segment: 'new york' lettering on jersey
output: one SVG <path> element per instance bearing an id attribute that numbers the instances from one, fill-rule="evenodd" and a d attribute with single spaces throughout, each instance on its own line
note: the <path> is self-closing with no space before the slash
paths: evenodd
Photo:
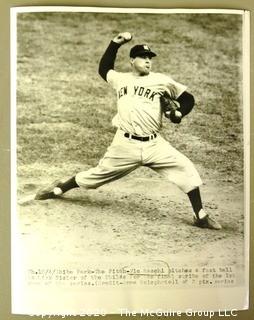
<path id="1" fill-rule="evenodd" d="M 187 87 L 175 81 L 171 77 L 158 73 L 150 73 L 146 76 L 137 76 L 131 73 L 123 73 L 110 70 L 107 75 L 107 82 L 116 90 L 117 98 L 117 106 L 118 108 L 116 116 L 112 120 L 113 125 L 121 129 L 126 132 L 136 135 L 145 136 L 158 132 L 160 130 L 162 122 L 162 114 L 160 104 L 160 93 L 163 89 L 169 91 L 174 99 L 178 97 L 187 89 Z"/>
<path id="2" fill-rule="evenodd" d="M 144 86 L 139 86 L 129 87 L 129 88 L 126 86 L 121 88 L 117 91 L 118 95 L 118 99 L 119 99 L 125 95 L 127 95 L 129 91 L 130 92 L 134 92 L 134 95 L 142 96 L 145 98 L 147 98 L 153 101 L 155 96 L 159 94 L 157 91 L 152 91 L 151 89 L 143 87 Z"/>

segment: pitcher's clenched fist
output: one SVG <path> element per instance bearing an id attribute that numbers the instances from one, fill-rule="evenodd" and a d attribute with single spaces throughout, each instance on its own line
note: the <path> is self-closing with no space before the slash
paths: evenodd
<path id="1" fill-rule="evenodd" d="M 121 32 L 123 33 L 119 33 L 113 40 L 115 43 L 122 44 L 129 42 L 132 38 L 132 37 L 131 33 L 127 32 Z"/>

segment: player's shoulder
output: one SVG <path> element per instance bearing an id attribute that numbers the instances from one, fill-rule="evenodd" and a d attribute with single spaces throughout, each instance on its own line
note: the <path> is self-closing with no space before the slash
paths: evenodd
<path id="1" fill-rule="evenodd" d="M 162 80 L 163 79 L 167 80 L 168 79 L 172 79 L 171 75 L 159 72 L 152 72 L 150 73 L 151 77 Z"/>
<path id="2" fill-rule="evenodd" d="M 163 73 L 157 72 L 150 72 L 149 76 L 149 80 L 153 83 L 157 83 L 162 84 L 172 82 L 173 79 L 168 75 Z"/>
<path id="3" fill-rule="evenodd" d="M 108 82 L 115 81 L 120 81 L 129 77 L 129 73 L 116 71 L 112 69 L 108 71 L 107 76 L 107 80 Z"/>

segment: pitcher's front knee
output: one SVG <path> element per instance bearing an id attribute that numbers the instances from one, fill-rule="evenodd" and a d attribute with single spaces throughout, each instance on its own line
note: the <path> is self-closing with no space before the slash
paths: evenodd
<path id="1" fill-rule="evenodd" d="M 202 181 L 199 174 L 198 173 L 195 168 L 190 172 L 176 172 L 173 174 L 171 173 L 168 177 L 170 181 L 174 183 L 185 193 L 187 193 L 196 188 L 202 185 Z"/>

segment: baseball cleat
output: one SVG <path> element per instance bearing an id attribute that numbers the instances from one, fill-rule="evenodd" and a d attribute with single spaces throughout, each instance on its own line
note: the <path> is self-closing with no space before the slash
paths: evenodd
<path id="1" fill-rule="evenodd" d="M 215 230 L 219 230 L 222 229 L 222 226 L 216 221 L 208 215 L 207 214 L 204 218 L 200 219 L 194 217 L 194 226 L 196 226 L 200 228 L 206 228 Z"/>
<path id="2" fill-rule="evenodd" d="M 60 187 L 59 187 L 61 182 L 59 181 L 61 180 L 56 180 L 51 184 L 46 187 L 39 190 L 36 194 L 34 199 L 37 200 L 44 200 L 57 198 L 63 193 Z"/>

